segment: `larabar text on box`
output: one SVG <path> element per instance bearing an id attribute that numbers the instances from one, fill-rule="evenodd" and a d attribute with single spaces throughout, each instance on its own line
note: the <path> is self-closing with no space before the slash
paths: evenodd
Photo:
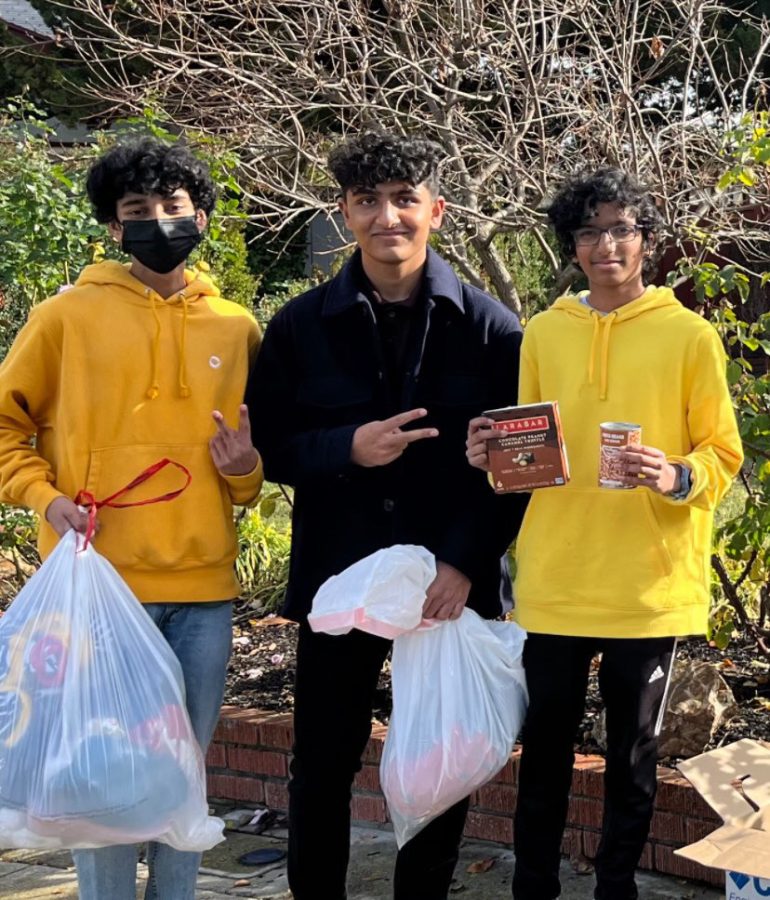
<path id="1" fill-rule="evenodd" d="M 507 493 L 563 485 L 569 481 L 569 466 L 563 439 L 557 402 L 545 402 L 490 410 L 482 413 L 495 421 L 494 429 L 500 432 L 500 436 L 490 439 L 487 446 L 492 480 L 496 493 Z"/>

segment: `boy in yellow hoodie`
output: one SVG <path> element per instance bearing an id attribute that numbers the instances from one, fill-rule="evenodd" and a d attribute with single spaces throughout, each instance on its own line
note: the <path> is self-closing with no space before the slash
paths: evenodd
<path id="1" fill-rule="evenodd" d="M 72 499 L 84 488 L 98 500 L 109 497 L 164 456 L 182 464 L 192 476 L 188 488 L 172 501 L 119 509 L 102 506 L 94 546 L 111 561 L 141 601 L 181 662 L 192 727 L 204 753 L 218 718 L 231 642 L 231 601 L 240 592 L 233 566 L 238 551 L 231 505 L 250 503 L 259 493 L 262 480 L 261 461 L 251 441 L 246 407 L 239 405 L 260 335 L 254 317 L 237 305 L 222 299 L 214 285 L 185 269 L 185 260 L 200 240 L 215 203 L 215 188 L 207 168 L 184 146 L 147 139 L 121 144 L 101 157 L 90 170 L 86 187 L 97 217 L 132 260 L 127 267 L 111 260 L 87 267 L 72 288 L 36 306 L 0 368 L 0 501 L 31 507 L 40 514 L 39 548 L 45 557 L 68 529 L 85 532 L 88 519 Z M 130 845 L 74 852 L 82 900 L 134 900 L 138 849 Z M 200 856 L 151 842 L 146 855 L 150 871 L 146 900 L 193 900 Z M 141 501 L 173 492 L 185 483 L 180 470 L 168 466 L 120 502 Z"/>
<path id="2" fill-rule="evenodd" d="M 559 862 L 574 757 L 573 742 L 583 713 L 590 662 L 600 652 L 599 684 L 608 717 L 603 833 L 596 857 L 596 900 L 636 900 L 634 872 L 647 837 L 656 788 L 657 738 L 677 637 L 705 633 L 709 602 L 710 545 L 714 510 L 741 466 L 742 450 L 725 377 L 725 356 L 719 336 L 707 321 L 680 305 L 670 289 L 644 285 L 660 251 L 661 217 L 648 190 L 617 169 L 606 168 L 568 182 L 551 202 L 547 213 L 565 256 L 579 265 L 588 279 L 589 291 L 562 297 L 528 324 L 522 347 L 519 403 L 558 400 L 572 475 L 569 485 L 534 491 L 517 541 L 516 616 L 529 633 L 523 656 L 531 698 L 523 739 L 514 840 L 516 862 L 513 886 L 514 900 L 552 900 L 560 895 Z M 641 424 L 643 444 L 624 450 L 624 490 L 599 487 L 599 427 L 604 421 Z M 467 454 L 471 464 L 486 469 L 490 420 L 481 417 L 470 422 Z"/>

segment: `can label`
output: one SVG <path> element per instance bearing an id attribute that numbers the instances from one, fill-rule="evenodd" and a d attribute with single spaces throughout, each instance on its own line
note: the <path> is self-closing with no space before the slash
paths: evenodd
<path id="1" fill-rule="evenodd" d="M 633 489 L 633 486 L 624 484 L 622 480 L 625 474 L 625 466 L 622 460 L 623 451 L 630 445 L 641 445 L 641 426 L 637 424 L 618 422 L 606 422 L 600 424 L 599 486 L 612 489 Z"/>

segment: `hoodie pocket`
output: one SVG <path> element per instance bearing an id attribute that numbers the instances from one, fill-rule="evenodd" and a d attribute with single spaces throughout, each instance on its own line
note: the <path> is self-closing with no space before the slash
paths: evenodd
<path id="1" fill-rule="evenodd" d="M 553 488 L 534 492 L 526 513 L 517 545 L 517 591 L 522 597 L 537 596 L 542 603 L 561 603 L 571 598 L 592 602 L 599 606 L 624 608 L 638 603 L 655 605 L 664 601 L 673 567 L 671 554 L 648 492 L 643 489 L 627 490 L 564 490 Z"/>
<path id="2" fill-rule="evenodd" d="M 122 488 L 148 467 L 165 457 L 182 464 L 191 474 L 190 484 L 180 495 L 171 500 L 121 509 L 102 507 L 98 513 L 100 528 L 93 545 L 116 566 L 144 570 L 177 568 L 184 569 L 222 564 L 235 561 L 236 541 L 232 507 L 224 480 L 220 477 L 211 459 L 208 444 L 148 444 L 96 449 L 91 452 L 87 488 L 99 501 Z M 158 497 L 184 486 L 185 476 L 176 467 L 168 466 L 115 502 L 134 503 Z"/>

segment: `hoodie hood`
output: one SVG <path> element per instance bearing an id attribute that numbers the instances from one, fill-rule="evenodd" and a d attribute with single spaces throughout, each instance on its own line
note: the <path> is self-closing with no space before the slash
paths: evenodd
<path id="1" fill-rule="evenodd" d="M 139 298 L 146 300 L 153 294 L 161 302 L 173 304 L 181 302 L 184 295 L 188 302 L 193 302 L 202 296 L 219 296 L 219 291 L 210 278 L 205 274 L 186 269 L 184 273 L 186 288 L 167 298 L 163 298 L 130 273 L 128 265 L 112 260 L 107 260 L 102 262 L 86 266 L 78 277 L 75 286 L 80 287 L 91 285 L 120 287 Z"/>
<path id="2" fill-rule="evenodd" d="M 152 344 L 152 362 L 150 380 L 146 393 L 147 399 L 154 400 L 159 396 L 160 388 L 158 381 L 158 360 L 162 328 L 159 306 L 180 307 L 182 318 L 179 341 L 178 387 L 180 397 L 190 397 L 190 390 L 187 380 L 186 342 L 189 307 L 201 297 L 219 297 L 219 291 L 207 275 L 184 269 L 185 288 L 165 298 L 131 274 L 128 265 L 112 260 L 86 266 L 77 280 L 74 287 L 96 286 L 109 289 L 117 289 L 123 299 L 143 305 L 153 317 L 155 326 Z"/>
<path id="3" fill-rule="evenodd" d="M 586 302 L 590 292 L 585 291 L 575 295 L 564 295 L 554 302 L 551 309 L 562 312 L 574 318 L 584 321 L 587 327 L 592 327 L 592 336 L 589 354 L 586 364 L 586 377 L 588 384 L 594 384 L 598 367 L 599 371 L 599 400 L 606 400 L 609 376 L 609 350 L 613 328 L 647 314 L 670 307 L 682 306 L 669 287 L 649 286 L 641 296 L 608 313 L 601 313 L 591 308 Z"/>

